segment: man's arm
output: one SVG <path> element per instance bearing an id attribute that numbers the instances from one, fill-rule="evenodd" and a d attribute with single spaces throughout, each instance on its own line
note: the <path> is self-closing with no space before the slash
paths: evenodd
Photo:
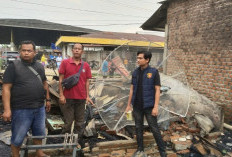
<path id="1" fill-rule="evenodd" d="M 10 102 L 11 92 L 12 84 L 10 83 L 5 83 L 7 84 L 3 84 L 2 97 L 4 107 L 4 111 L 3 116 L 4 121 L 10 121 L 11 119 L 11 113 Z"/>
<path id="2" fill-rule="evenodd" d="M 89 86 L 90 82 L 88 78 L 86 81 L 86 94 L 87 96 L 86 101 L 87 105 L 89 102 L 93 105 L 95 105 L 92 101 L 89 96 Z"/>
<path id="3" fill-rule="evenodd" d="M 132 111 L 131 100 L 132 102 L 133 89 L 133 85 L 131 85 L 130 88 L 129 96 L 128 101 L 127 107 L 125 111 L 126 112 L 130 111 L 131 109 Z"/>
<path id="4" fill-rule="evenodd" d="M 156 86 L 154 87 L 155 89 L 155 101 L 154 106 L 152 111 L 152 115 L 155 116 L 159 115 L 158 114 L 158 106 L 160 98 L 160 86 Z"/>
<path id="5" fill-rule="evenodd" d="M 60 96 L 59 100 L 61 104 L 65 104 L 66 103 L 66 99 L 63 93 L 63 89 L 62 82 L 64 78 L 64 74 L 59 74 L 59 96 Z"/>
<path id="6" fill-rule="evenodd" d="M 46 91 L 46 111 L 49 112 L 51 107 L 51 102 L 49 92 L 49 87 L 47 81 L 44 81 L 43 84 L 44 88 Z"/>

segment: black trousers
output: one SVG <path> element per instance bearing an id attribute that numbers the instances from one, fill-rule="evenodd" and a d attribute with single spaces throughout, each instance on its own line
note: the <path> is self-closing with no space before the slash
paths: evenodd
<path id="1" fill-rule="evenodd" d="M 152 108 L 142 109 L 143 110 L 134 108 L 133 111 L 133 116 L 135 120 L 136 134 L 137 142 L 138 146 L 138 150 L 140 151 L 144 151 L 143 141 L 143 137 L 144 119 L 144 114 L 146 118 L 149 126 L 158 146 L 159 151 L 160 153 L 164 153 L 165 151 L 165 144 L 162 138 L 160 131 L 158 127 L 157 118 L 157 116 L 153 116 L 151 115 L 152 111 Z"/>
<path id="2" fill-rule="evenodd" d="M 78 138 L 81 138 L 83 134 L 84 130 L 84 122 L 85 104 L 85 100 L 83 99 L 66 99 L 66 104 L 60 104 L 60 107 L 63 114 L 64 122 L 64 127 L 62 131 L 63 135 L 65 133 L 69 133 L 71 132 L 71 128 L 73 121 L 74 120 L 75 120 L 74 131 L 74 133 L 78 133 Z"/>

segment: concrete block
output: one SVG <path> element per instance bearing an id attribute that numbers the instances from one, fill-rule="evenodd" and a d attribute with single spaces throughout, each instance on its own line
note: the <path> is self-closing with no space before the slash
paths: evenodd
<path id="1" fill-rule="evenodd" d="M 99 154 L 98 157 L 110 157 L 112 156 L 108 153 L 102 153 L 104 154 Z"/>
<path id="2" fill-rule="evenodd" d="M 167 157 L 177 157 L 177 154 L 175 153 L 170 153 L 172 154 L 167 154 Z"/>
<path id="3" fill-rule="evenodd" d="M 116 150 L 118 151 L 113 151 L 111 152 L 111 156 L 124 156 L 126 152 L 125 150 Z"/>
<path id="4" fill-rule="evenodd" d="M 127 149 L 126 152 L 129 153 L 133 153 L 138 149 Z"/>
<path id="5" fill-rule="evenodd" d="M 176 151 L 188 149 L 191 145 L 193 143 L 189 140 L 185 141 L 184 142 L 182 141 L 173 141 L 174 147 Z"/>

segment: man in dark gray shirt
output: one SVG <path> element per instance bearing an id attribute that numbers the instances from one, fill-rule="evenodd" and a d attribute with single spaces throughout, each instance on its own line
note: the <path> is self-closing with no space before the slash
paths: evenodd
<path id="1" fill-rule="evenodd" d="M 12 133 L 11 141 L 12 157 L 19 157 L 19 153 L 20 147 L 29 129 L 32 129 L 32 136 L 45 136 L 45 108 L 44 101 L 46 97 L 46 111 L 50 111 L 50 99 L 49 95 L 48 86 L 46 79 L 45 72 L 43 67 L 40 63 L 36 62 L 34 58 L 36 54 L 34 42 L 30 41 L 23 41 L 20 46 L 20 56 L 21 60 L 17 60 L 10 64 L 7 68 L 3 76 L 3 91 L 2 96 L 4 108 L 3 119 L 6 121 L 12 121 L 12 125 L 11 129 Z M 34 144 L 41 145 L 42 143 L 42 139 L 33 139 Z M 45 156 L 42 150 L 37 150 L 36 154 L 38 157 Z"/>

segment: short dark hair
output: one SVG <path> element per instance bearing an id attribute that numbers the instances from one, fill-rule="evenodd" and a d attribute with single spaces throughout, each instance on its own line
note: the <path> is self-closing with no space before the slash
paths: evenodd
<path id="1" fill-rule="evenodd" d="M 22 46 L 22 45 L 27 44 L 32 44 L 34 52 L 36 50 L 36 46 L 34 42 L 30 40 L 24 40 L 26 41 L 21 41 L 20 45 L 19 46 L 19 50 L 21 50 Z"/>
<path id="2" fill-rule="evenodd" d="M 152 57 L 152 53 L 149 51 L 139 51 L 137 52 L 137 56 L 140 54 L 144 54 L 144 59 L 149 59 L 149 62 L 147 63 L 149 63 Z"/>
<path id="3" fill-rule="evenodd" d="M 72 45 L 72 50 L 75 44 L 80 44 L 82 46 L 82 50 L 84 50 L 84 45 L 80 43 L 74 43 L 73 47 Z"/>

